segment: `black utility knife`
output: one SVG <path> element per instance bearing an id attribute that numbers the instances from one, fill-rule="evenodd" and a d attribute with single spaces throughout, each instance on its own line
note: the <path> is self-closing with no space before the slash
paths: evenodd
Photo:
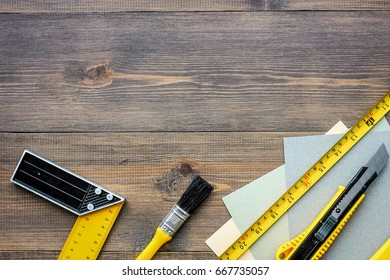
<path id="1" fill-rule="evenodd" d="M 340 187 L 339 191 L 333 199 L 335 202 L 330 202 L 310 226 L 299 236 L 279 247 L 276 254 L 276 258 L 282 260 L 290 259 L 291 260 L 297 260 L 318 259 L 324 254 L 337 235 L 364 197 L 364 193 L 385 166 L 389 159 L 389 155 L 384 144 L 382 144 L 368 162 L 359 170 L 346 187 Z"/>

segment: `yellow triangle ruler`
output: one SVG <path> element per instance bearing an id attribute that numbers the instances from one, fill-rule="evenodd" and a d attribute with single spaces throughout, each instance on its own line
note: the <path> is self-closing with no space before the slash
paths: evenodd
<path id="1" fill-rule="evenodd" d="M 224 260 L 237 260 L 245 252 L 284 214 L 318 181 L 362 138 L 390 111 L 390 91 L 385 94 L 385 96 L 376 104 L 332 147 L 295 183 L 264 213 L 217 259 Z"/>
<path id="2" fill-rule="evenodd" d="M 60 260 L 96 260 L 111 230 L 124 202 L 120 202 L 120 203 L 112 205 L 97 211 L 78 217 L 68 237 L 58 258 Z"/>
<path id="3" fill-rule="evenodd" d="M 78 216 L 61 252 L 58 259 L 77 260 L 96 260 L 105 242 L 124 203 L 124 198 L 40 156 L 25 149 L 10 181 L 70 211 Z"/>

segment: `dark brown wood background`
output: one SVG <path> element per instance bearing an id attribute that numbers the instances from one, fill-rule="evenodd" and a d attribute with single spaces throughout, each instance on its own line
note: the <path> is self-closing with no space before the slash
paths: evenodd
<path id="1" fill-rule="evenodd" d="M 193 175 L 199 174 L 216 186 L 216 190 L 188 221 L 172 241 L 161 248 L 155 259 L 215 259 L 214 255 L 204 241 L 230 218 L 221 198 L 283 164 L 283 137 L 302 135 L 322 134 L 340 120 L 350 127 L 390 89 L 390 1 L 282 0 L 257 1 L 241 0 L 218 1 L 188 0 L 184 1 L 98 0 L 64 1 L 20 1 L 2 0 L 0 7 L 0 259 L 56 259 L 75 220 L 74 215 L 10 183 L 9 179 L 23 150 L 29 149 L 125 197 L 127 201 L 100 255 L 100 259 L 134 259 L 147 244 L 161 220 L 180 197 Z"/>

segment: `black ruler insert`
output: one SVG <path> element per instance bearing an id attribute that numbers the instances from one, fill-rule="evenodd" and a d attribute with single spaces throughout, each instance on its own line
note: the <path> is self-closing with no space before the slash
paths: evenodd
<path id="1" fill-rule="evenodd" d="M 30 151 L 25 150 L 11 178 L 11 182 L 28 190 L 78 215 L 86 214 L 120 202 L 125 199 L 84 178 L 79 175 L 68 170 Z"/>

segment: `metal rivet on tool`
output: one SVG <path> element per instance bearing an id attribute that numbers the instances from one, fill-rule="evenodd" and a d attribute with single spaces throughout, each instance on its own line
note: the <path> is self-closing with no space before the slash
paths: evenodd
<path id="1" fill-rule="evenodd" d="M 91 203 L 90 202 L 87 206 L 88 211 L 89 210 L 93 210 L 94 209 L 94 205 Z"/>
<path id="2" fill-rule="evenodd" d="M 102 193 L 102 189 L 100 188 L 96 188 L 95 190 L 95 194 L 98 195 L 100 195 Z"/>
<path id="3" fill-rule="evenodd" d="M 106 199 L 109 200 L 109 201 L 113 199 L 113 195 L 111 194 L 107 194 Z"/>

